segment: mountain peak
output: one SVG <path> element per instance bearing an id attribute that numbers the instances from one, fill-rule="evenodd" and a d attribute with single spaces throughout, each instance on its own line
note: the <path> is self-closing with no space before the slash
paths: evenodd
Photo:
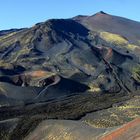
<path id="1" fill-rule="evenodd" d="M 105 11 L 101 11 L 97 13 L 102 14 L 108 14 L 104 12 Z"/>
<path id="2" fill-rule="evenodd" d="M 94 15 L 109 15 L 103 11 L 99 11 L 99 12 Z"/>

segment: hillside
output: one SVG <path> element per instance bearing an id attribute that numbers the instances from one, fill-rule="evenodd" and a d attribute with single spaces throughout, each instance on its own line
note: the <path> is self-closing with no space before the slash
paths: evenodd
<path id="1" fill-rule="evenodd" d="M 44 22 L 38 23 L 32 27 L 20 29 L 13 29 L 0 31 L 0 130 L 1 128 L 0 137 L 3 139 L 22 139 L 26 137 L 26 135 L 28 140 L 34 139 L 34 135 L 39 128 L 44 126 L 38 124 L 44 120 L 47 125 L 52 125 L 52 127 L 60 123 L 59 120 L 80 120 L 78 121 L 72 122 L 74 126 L 78 123 L 78 133 L 81 134 L 83 130 L 79 127 L 87 128 L 91 132 L 95 130 L 98 131 L 94 134 L 92 134 L 87 131 L 83 138 L 89 135 L 89 139 L 95 135 L 96 136 L 102 135 L 106 131 L 110 131 L 109 126 L 104 125 L 102 122 L 110 116 L 110 112 L 107 111 L 106 118 L 102 117 L 100 122 L 99 129 L 97 126 L 93 118 L 86 118 L 87 113 L 95 113 L 95 118 L 101 113 L 109 109 L 113 110 L 115 105 L 122 106 L 127 105 L 127 101 L 131 103 L 138 95 L 138 101 L 139 103 L 140 81 L 140 39 L 140 33 L 138 29 L 140 28 L 140 23 L 132 20 L 116 16 L 110 15 L 102 11 L 91 16 L 82 16 L 80 15 L 73 18 L 65 19 L 51 19 Z M 113 130 L 117 126 L 122 125 L 139 116 L 139 104 L 130 110 L 127 107 L 126 110 L 136 114 L 131 116 L 129 115 L 120 123 L 114 118 L 110 121 Z M 62 122 L 64 127 L 74 128 L 69 124 L 71 121 Z M 77 137 L 72 139 L 73 140 L 78 139 L 79 135 L 69 131 L 73 135 Z M 118 114 L 116 115 L 120 120 L 121 118 L 120 114 L 123 113 L 118 109 Z M 89 120 L 89 123 L 83 124 L 83 119 Z M 50 135 L 54 135 L 54 132 L 49 132 Z M 29 135 L 35 128 L 34 132 Z M 50 140 L 54 137 L 50 136 Z"/>

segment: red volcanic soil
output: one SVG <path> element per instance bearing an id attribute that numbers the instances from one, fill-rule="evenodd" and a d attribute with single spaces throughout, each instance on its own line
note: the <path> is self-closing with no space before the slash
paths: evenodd
<path id="1" fill-rule="evenodd" d="M 124 125 L 120 128 L 119 128 L 111 133 L 110 133 L 105 136 L 99 139 L 102 140 L 140 140 L 140 118 L 136 119 L 135 120 Z"/>
<path id="2" fill-rule="evenodd" d="M 35 71 L 27 73 L 27 75 L 29 75 L 33 77 L 42 77 L 48 74 L 47 73 L 46 71 L 38 70 L 39 71 Z"/>
<path id="3" fill-rule="evenodd" d="M 107 53 L 105 57 L 105 60 L 107 60 L 111 58 L 113 50 L 112 52 L 112 48 L 109 48 Z"/>

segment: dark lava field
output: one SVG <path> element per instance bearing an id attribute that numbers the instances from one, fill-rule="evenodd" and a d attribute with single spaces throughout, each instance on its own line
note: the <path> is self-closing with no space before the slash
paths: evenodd
<path id="1" fill-rule="evenodd" d="M 126 140 L 140 140 L 140 121 L 137 120 L 140 116 L 140 29 L 140 22 L 133 21 L 128 19 L 107 14 L 100 10 L 100 12 L 90 16 L 79 15 L 75 17 L 67 19 L 51 19 L 37 24 L 30 28 L 4 30 L 0 31 L 0 140 Z M 110 139 L 106 136 L 114 136 L 114 139 Z M 129 128 L 131 122 L 131 120 L 133 125 Z M 133 122 L 136 119 L 137 124 Z"/>

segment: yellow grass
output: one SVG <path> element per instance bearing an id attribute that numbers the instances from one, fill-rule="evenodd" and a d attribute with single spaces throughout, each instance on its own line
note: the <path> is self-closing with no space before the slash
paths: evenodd
<path id="1" fill-rule="evenodd" d="M 90 84 L 88 85 L 90 89 L 87 91 L 92 92 L 96 92 L 97 93 L 101 91 L 101 90 L 98 85 L 92 84 Z"/>
<path id="2" fill-rule="evenodd" d="M 128 43 L 128 41 L 124 38 L 121 36 L 120 35 L 107 32 L 100 32 L 100 37 L 104 39 L 105 41 L 119 45 L 123 45 Z"/>
<path id="3" fill-rule="evenodd" d="M 121 110 L 130 109 L 140 109 L 140 106 L 128 105 L 127 106 L 123 106 L 117 107 Z"/>
<path id="4" fill-rule="evenodd" d="M 138 81 L 140 81 L 140 66 L 139 65 L 135 67 L 132 69 L 132 76 Z"/>
<path id="5" fill-rule="evenodd" d="M 134 51 L 136 49 L 140 49 L 140 46 L 138 46 L 133 44 L 129 44 L 125 47 L 128 49 Z"/>
<path id="6" fill-rule="evenodd" d="M 115 34 L 107 32 L 100 32 L 100 37 L 106 41 L 116 45 L 120 45 L 120 46 L 125 48 L 131 51 L 134 51 L 136 49 L 140 49 L 140 46 L 132 44 L 128 44 L 130 43 L 127 41 L 128 40 L 123 37 L 117 34 Z"/>

